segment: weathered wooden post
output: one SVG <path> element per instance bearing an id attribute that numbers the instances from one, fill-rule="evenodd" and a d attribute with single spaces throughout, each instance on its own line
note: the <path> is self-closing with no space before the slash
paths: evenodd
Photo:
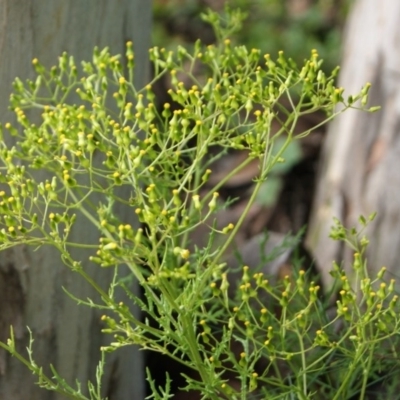
<path id="1" fill-rule="evenodd" d="M 74 56 L 77 63 L 91 59 L 94 46 L 103 47 L 108 46 L 113 54 L 123 53 L 126 40 L 131 40 L 135 43 L 136 61 L 136 84 L 141 86 L 146 82 L 148 71 L 148 54 L 151 24 L 151 0 L 119 0 L 115 1 L 99 0 L 41 0 L 0 0 L 0 120 L 3 124 L 12 118 L 7 109 L 12 80 L 17 76 L 23 80 L 33 76 L 31 61 L 36 57 L 47 67 L 57 64 L 59 55 L 65 51 Z M 26 325 L 31 328 L 35 339 L 34 348 L 35 358 L 39 365 L 47 366 L 52 362 L 63 377 L 72 384 L 76 378 L 84 384 L 93 377 L 99 357 L 99 349 L 106 339 L 100 332 L 99 312 L 84 306 L 79 306 L 62 291 L 63 286 L 79 298 L 94 297 L 93 290 L 78 276 L 62 265 L 59 255 L 52 249 L 44 248 L 37 251 L 19 247 L 0 253 L 0 340 L 5 340 L 9 334 L 9 327 L 13 324 L 18 343 L 22 349 L 27 345 L 29 337 Z M 144 374 L 141 356 L 137 349 L 131 348 L 115 354 L 108 360 L 104 391 L 109 400 L 142 400 L 144 396 Z M 34 385 L 34 377 L 24 366 L 0 350 L 0 400 L 38 400 L 59 398 L 53 393 L 44 391 Z M 113 271 L 88 265 L 87 269 L 98 283 L 107 287 Z M 98 232 L 88 224 L 74 230 L 72 240 L 78 243 L 80 237 L 96 239 Z M 87 253 L 82 253 L 81 260 L 87 260 Z M 75 252 L 74 256 L 80 258 L 79 253 Z"/>
<path id="2" fill-rule="evenodd" d="M 398 45 L 400 32 L 400 1 L 388 0 L 379 5 L 373 0 L 358 0 L 355 4 L 348 22 L 339 85 L 345 88 L 345 94 L 357 92 L 367 82 L 371 82 L 370 101 L 371 106 L 381 105 L 381 111 L 372 114 L 355 111 L 348 111 L 336 119 L 330 126 L 323 153 L 317 193 L 315 199 L 308 237 L 308 245 L 322 268 L 325 284 L 329 281 L 328 272 L 334 259 L 344 260 L 347 267 L 352 256 L 350 251 L 328 238 L 329 230 L 334 216 L 338 218 L 348 227 L 357 225 L 359 214 L 368 215 L 376 210 L 377 216 L 367 233 L 371 241 L 368 253 L 368 261 L 371 271 L 374 275 L 384 264 L 394 276 L 399 276 L 400 242 L 400 65 L 400 49 Z"/>

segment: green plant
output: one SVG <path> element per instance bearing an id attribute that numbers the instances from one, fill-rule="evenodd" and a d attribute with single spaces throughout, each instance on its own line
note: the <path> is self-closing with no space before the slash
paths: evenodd
<path id="1" fill-rule="evenodd" d="M 154 105 L 155 96 L 150 84 L 138 91 L 133 86 L 134 55 L 131 42 L 126 45 L 126 65 L 107 51 L 95 49 L 92 62 L 84 62 L 80 73 L 73 59 L 64 53 L 58 65 L 47 71 L 35 58 L 36 82 L 15 80 L 11 104 L 21 129 L 6 123 L 1 133 L 16 136 L 15 146 L 0 142 L 1 171 L 0 180 L 5 189 L 1 193 L 0 250 L 23 243 L 34 246 L 52 245 L 58 250 L 65 265 L 82 276 L 99 292 L 102 302 L 79 301 L 89 306 L 104 309 L 104 333 L 112 335 L 113 341 L 102 350 L 103 354 L 129 344 L 165 354 L 197 373 L 187 377 L 187 390 L 199 390 L 204 398 L 250 399 L 255 398 L 310 398 L 319 392 L 331 398 L 345 398 L 351 391 L 365 393 L 373 367 L 372 360 L 382 340 L 389 340 L 399 330 L 392 285 L 372 289 L 380 278 L 369 280 L 363 258 L 366 240 L 357 245 L 357 231 L 348 232 L 338 224 L 333 236 L 350 241 L 357 251 L 354 263 L 359 289 L 352 289 L 344 273 L 336 266 L 333 273 L 342 286 L 335 316 L 330 320 L 318 296 L 319 286 L 307 278 L 301 269 L 294 278 L 287 277 L 278 285 L 271 285 L 263 274 L 243 266 L 241 279 L 232 297 L 227 290 L 235 286 L 223 258 L 272 167 L 284 161 L 282 155 L 289 145 L 309 133 L 293 135 L 298 118 L 305 113 L 324 110 L 328 121 L 347 108 L 366 105 L 369 87 L 368 83 L 356 96 L 343 97 L 343 89 L 334 86 L 335 73 L 328 77 L 320 68 L 322 63 L 315 49 L 301 69 L 281 52 L 275 62 L 267 54 L 261 66 L 259 50 L 232 46 L 228 36 L 241 22 L 242 14 L 232 11 L 224 25 L 212 12 L 205 18 L 216 27 L 219 45 L 204 47 L 198 42 L 192 55 L 180 46 L 175 53 L 156 48 L 150 51 L 155 70 L 155 81 L 165 74 L 170 76 L 172 87 L 169 94 L 183 109 L 172 112 L 168 103 L 159 112 Z M 223 205 L 218 202 L 218 190 L 230 176 L 254 159 L 259 159 L 260 170 L 252 196 L 239 221 L 217 230 L 214 224 L 208 226 L 208 243 L 203 249 L 191 246 L 190 233 L 200 225 L 209 223 Z M 96 385 L 89 384 L 88 395 L 70 386 L 53 370 L 54 377 L 48 377 L 34 361 L 30 350 L 27 358 L 16 350 L 12 333 L 9 341 L 0 345 L 20 360 L 38 376 L 39 385 L 74 399 L 101 399 L 101 379 L 104 357 L 99 365 Z M 207 188 L 213 161 L 209 148 L 248 150 L 248 158 L 216 186 Z M 72 226 L 87 220 L 99 230 L 99 243 L 70 243 L 69 236 Z M 87 273 L 83 265 L 89 261 L 115 270 L 115 277 L 108 290 L 103 290 Z M 116 301 L 114 294 L 121 287 L 148 317 L 143 321 L 136 318 L 125 304 Z M 143 298 L 136 297 L 117 271 L 120 265 L 127 265 L 144 292 Z M 118 217 L 116 204 L 129 208 L 143 225 L 136 229 Z M 206 82 L 200 82 L 184 66 L 188 60 L 191 65 L 200 60 L 208 75 Z M 169 399 L 169 389 L 156 387 L 149 372 L 148 378 L 154 399 Z M 71 251 L 75 246 L 84 246 L 93 252 L 89 260 L 75 260 Z M 176 77 L 183 70 L 194 84 L 186 88 Z M 35 180 L 35 170 L 48 171 L 48 178 L 41 182 Z M 40 111 L 28 120 L 27 109 Z M 362 290 L 362 305 L 356 302 L 358 290 Z M 213 243 L 222 237 L 223 244 L 213 248 Z M 74 91 L 79 95 L 80 101 L 71 101 Z M 119 195 L 125 187 L 131 198 Z M 353 379 L 358 373 L 364 378 L 359 383 Z M 239 388 L 231 386 L 232 378 L 239 383 Z M 287 108 L 280 102 L 284 98 L 291 107 Z M 343 326 L 338 333 L 334 328 L 340 322 Z"/>

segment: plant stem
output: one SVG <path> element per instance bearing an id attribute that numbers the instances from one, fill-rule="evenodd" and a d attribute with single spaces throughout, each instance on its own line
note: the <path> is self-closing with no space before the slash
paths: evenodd
<path id="1" fill-rule="evenodd" d="M 356 353 L 353 358 L 349 368 L 347 369 L 347 373 L 335 395 L 333 399 L 331 400 L 334 400 L 343 399 L 342 392 L 344 392 L 347 388 L 348 390 L 348 383 L 349 381 L 352 377 L 352 375 L 355 370 L 361 356 L 364 351 L 364 346 L 360 345 L 356 352 Z"/>
<path id="2" fill-rule="evenodd" d="M 374 357 L 375 343 L 370 344 L 367 367 L 363 370 L 363 381 L 360 394 L 360 400 L 362 400 L 365 398 L 365 394 L 368 382 L 369 373 L 371 369 L 372 363 L 372 361 Z"/>

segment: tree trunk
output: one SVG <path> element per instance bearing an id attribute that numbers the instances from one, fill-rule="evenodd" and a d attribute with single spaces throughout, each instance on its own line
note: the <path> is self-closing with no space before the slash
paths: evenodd
<path id="1" fill-rule="evenodd" d="M 0 253 L 0 340 L 6 340 L 13 325 L 18 347 L 22 349 L 27 346 L 29 338 L 26 326 L 30 326 L 34 339 L 34 357 L 38 364 L 45 367 L 51 363 L 68 382 L 80 381 L 85 391 L 87 379 L 94 380 L 96 367 L 100 355 L 99 348 L 111 339 L 101 333 L 100 312 L 84 306 L 79 306 L 63 292 L 63 287 L 80 299 L 96 298 L 94 291 L 82 278 L 65 267 L 56 251 L 48 248 L 42 248 L 36 251 L 19 247 Z M 132 40 L 135 46 L 136 74 L 136 85 L 142 86 L 147 79 L 148 67 L 147 62 L 151 21 L 151 0 L 67 0 L 0 0 L 0 120 L 3 124 L 13 118 L 7 110 L 12 81 L 17 76 L 23 80 L 33 77 L 32 59 L 37 57 L 47 68 L 58 63 L 58 57 L 64 50 L 74 56 L 77 63 L 91 59 L 94 46 L 103 47 L 108 46 L 113 54 L 123 53 L 126 40 Z M 107 369 L 104 381 L 104 395 L 110 400 L 142 400 L 144 396 L 144 376 L 141 356 L 137 349 L 129 348 L 111 355 L 107 360 Z M 34 377 L 22 364 L 0 350 L 0 400 L 28 400 L 58 399 L 57 395 L 43 390 L 34 385 Z M 102 287 L 108 287 L 113 271 L 85 264 L 89 254 L 74 252 L 74 259 L 83 260 L 86 270 Z M 76 242 L 98 241 L 98 232 L 89 225 L 77 226 L 70 240 Z M 125 215 L 125 220 L 132 223 L 132 215 Z"/>
<path id="2" fill-rule="evenodd" d="M 381 111 L 371 114 L 352 110 L 344 113 L 335 120 L 330 127 L 324 149 L 311 222 L 309 226 L 308 245 L 322 268 L 325 284 L 329 282 L 329 272 L 333 260 L 343 261 L 347 269 L 351 261 L 352 254 L 337 242 L 333 242 L 328 236 L 333 216 L 337 217 L 348 227 L 357 226 L 357 219 L 361 214 L 366 216 L 375 211 L 378 216 L 366 231 L 371 243 L 367 254 L 370 271 L 375 274 L 384 264 L 393 275 L 399 275 L 400 237 L 399 221 L 400 217 L 400 137 L 399 133 L 400 99 L 400 49 L 398 42 L 400 31 L 400 2 L 396 0 L 387 0 L 379 4 L 374 0 L 359 0 L 355 4 L 348 22 L 341 73 L 339 83 L 347 94 L 358 92 L 366 82 L 371 82 L 370 106 L 381 105 Z"/>

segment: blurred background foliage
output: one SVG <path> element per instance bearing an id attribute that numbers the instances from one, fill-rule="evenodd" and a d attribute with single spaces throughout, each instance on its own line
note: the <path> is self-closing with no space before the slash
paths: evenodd
<path id="1" fill-rule="evenodd" d="M 242 27 L 231 39 L 233 44 L 262 49 L 262 54 L 269 53 L 274 59 L 281 49 L 300 66 L 309 57 L 311 49 L 316 49 L 324 62 L 323 69 L 329 74 L 340 62 L 344 26 L 350 9 L 355 0 L 153 0 L 154 25 L 152 31 L 152 41 L 154 46 L 164 47 L 168 50 L 174 50 L 179 45 L 190 48 L 198 38 L 207 45 L 215 42 L 214 31 L 200 16 L 209 9 L 221 14 L 223 20 L 226 5 L 233 9 L 241 9 L 247 16 Z M 276 169 L 272 171 L 257 200 L 258 205 L 263 206 L 267 229 L 285 233 L 298 230 L 308 223 L 318 170 L 320 152 L 326 130 L 324 125 L 302 140 L 293 142 L 285 154 L 286 163 L 282 169 Z M 319 124 L 325 118 L 320 112 L 299 118 L 296 134 L 303 132 Z M 251 184 L 252 180 L 258 173 L 258 166 L 256 162 L 251 170 L 236 179 L 240 189 L 230 196 L 235 197 L 238 192 L 243 199 L 244 189 Z M 163 79 L 156 84 L 157 99 L 160 105 L 171 101 L 167 94 L 169 87 L 168 80 Z M 232 152 L 221 160 L 221 164 L 232 165 L 242 156 L 240 152 Z M 199 68 L 194 74 L 201 74 L 203 69 Z"/>
<path id="2" fill-rule="evenodd" d="M 247 14 L 242 27 L 231 40 L 236 44 L 261 49 L 263 54 L 268 53 L 275 59 L 280 49 L 300 65 L 309 57 L 311 49 L 317 49 L 320 56 L 324 61 L 323 69 L 329 74 L 340 62 L 343 29 L 350 9 L 355 0 L 153 0 L 154 11 L 153 45 L 173 50 L 179 45 L 190 48 L 198 38 L 208 45 L 215 41 L 214 33 L 209 25 L 202 20 L 201 14 L 209 8 L 223 15 L 226 6 L 234 9 L 238 8 Z M 303 140 L 294 142 L 286 151 L 284 170 L 273 170 L 257 202 L 268 208 L 278 207 L 285 208 L 282 212 L 271 212 L 276 216 L 267 227 L 279 231 L 295 230 L 307 223 L 313 195 L 315 179 L 321 146 L 326 128 L 322 127 Z M 318 124 L 324 117 L 317 114 L 299 120 L 299 132 L 304 131 Z M 161 81 L 157 90 L 160 105 L 171 100 L 166 95 L 169 82 Z M 253 176 L 258 172 L 256 167 Z"/>
<path id="3" fill-rule="evenodd" d="M 223 14 L 226 3 L 231 8 L 239 8 L 247 13 L 247 17 L 239 34 L 234 39 L 238 44 L 261 49 L 263 53 L 270 53 L 274 58 L 281 49 L 288 56 L 301 63 L 308 56 L 311 49 L 316 48 L 324 62 L 324 68 L 329 71 L 335 67 L 340 61 L 341 46 L 343 27 L 350 8 L 354 0 L 154 0 L 154 12 L 153 45 L 173 49 L 179 44 L 188 46 L 199 38 L 207 44 L 214 42 L 214 36 L 210 27 L 203 22 L 200 15 L 208 8 Z"/>

